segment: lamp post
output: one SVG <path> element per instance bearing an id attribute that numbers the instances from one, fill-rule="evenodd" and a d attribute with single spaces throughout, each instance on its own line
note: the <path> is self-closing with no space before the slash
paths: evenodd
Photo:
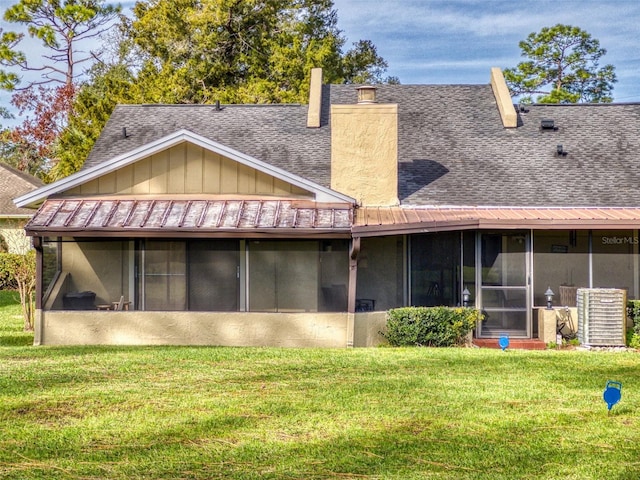
<path id="1" fill-rule="evenodd" d="M 466 286 L 465 287 L 462 293 L 463 305 L 464 307 L 468 307 L 468 306 L 470 299 L 470 292 Z"/>
<path id="2" fill-rule="evenodd" d="M 547 309 L 550 310 L 552 309 L 552 303 L 554 295 L 554 293 L 549 286 L 545 293 L 545 295 L 547 303 Z"/>

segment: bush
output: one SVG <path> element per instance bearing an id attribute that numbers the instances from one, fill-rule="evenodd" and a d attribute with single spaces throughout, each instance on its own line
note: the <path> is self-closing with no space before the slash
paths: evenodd
<path id="1" fill-rule="evenodd" d="M 15 275 L 18 266 L 22 259 L 23 255 L 8 253 L 0 253 L 0 290 L 16 290 L 18 287 Z"/>
<path id="2" fill-rule="evenodd" d="M 627 345 L 633 348 L 640 348 L 640 300 L 631 300 L 627 302 L 627 316 L 633 320 L 633 326 L 627 333 Z"/>
<path id="3" fill-rule="evenodd" d="M 386 332 L 380 332 L 389 342 L 393 346 L 421 346 L 446 347 L 463 344 L 468 333 L 475 327 L 477 322 L 482 319 L 482 314 L 474 308 L 424 307 L 406 307 L 389 310 L 387 317 Z"/>

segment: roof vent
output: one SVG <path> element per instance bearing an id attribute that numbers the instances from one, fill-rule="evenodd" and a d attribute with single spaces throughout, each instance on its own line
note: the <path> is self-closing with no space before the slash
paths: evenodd
<path id="1" fill-rule="evenodd" d="M 567 156 L 568 152 L 564 148 L 562 144 L 558 144 L 556 148 L 556 152 L 557 156 L 563 156 L 563 157 Z"/>
<path id="2" fill-rule="evenodd" d="M 553 130 L 558 130 L 558 127 L 555 126 L 554 121 L 555 120 L 549 119 L 542 119 L 541 122 L 541 130 L 550 130 L 555 131 Z"/>
<path id="3" fill-rule="evenodd" d="M 371 104 L 376 103 L 376 95 L 377 87 L 369 85 L 364 85 L 356 88 L 358 95 L 358 104 Z"/>

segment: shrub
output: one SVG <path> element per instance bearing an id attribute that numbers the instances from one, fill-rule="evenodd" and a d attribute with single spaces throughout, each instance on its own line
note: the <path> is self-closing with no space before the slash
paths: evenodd
<path id="1" fill-rule="evenodd" d="M 405 307 L 389 310 L 387 316 L 386 332 L 380 332 L 392 346 L 421 346 L 444 347 L 463 344 L 467 335 L 476 325 L 477 321 L 481 320 L 482 314 L 474 308 L 424 307 Z"/>
<path id="2" fill-rule="evenodd" d="M 627 316 L 632 319 L 633 323 L 633 327 L 627 332 L 627 345 L 633 348 L 640 348 L 640 300 L 631 300 L 627 302 Z"/>
<path id="3" fill-rule="evenodd" d="M 18 265 L 22 258 L 22 255 L 10 253 L 0 253 L 0 290 L 16 290 L 18 286 L 16 281 L 15 274 Z"/>
<path id="4" fill-rule="evenodd" d="M 5 290 L 17 290 L 20 296 L 24 321 L 24 325 L 25 331 L 33 330 L 34 315 L 35 309 L 35 294 L 36 274 L 35 251 L 31 250 L 25 255 L 20 254 L 0 253 L 0 289 Z"/>

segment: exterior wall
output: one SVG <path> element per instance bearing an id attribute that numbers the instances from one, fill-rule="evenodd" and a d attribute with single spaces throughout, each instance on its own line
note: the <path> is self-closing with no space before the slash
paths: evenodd
<path id="1" fill-rule="evenodd" d="M 25 254 L 31 249 L 31 239 L 26 236 L 23 228 L 27 221 L 28 220 L 6 219 L 0 219 L 0 236 L 4 238 L 8 248 L 8 253 Z"/>
<path id="2" fill-rule="evenodd" d="M 166 312 L 63 311 L 59 312 L 51 311 L 42 313 L 43 327 L 41 343 L 47 345 L 109 344 L 114 345 L 194 345 L 300 347 L 345 347 L 347 343 L 346 334 L 346 313 L 312 314 L 256 313 Z"/>
<path id="3" fill-rule="evenodd" d="M 245 194 L 292 195 L 310 196 L 308 192 L 287 183 L 198 146 L 187 143 L 183 143 L 77 187 L 68 191 L 70 195 L 121 194 L 147 195 L 162 194 Z"/>
<path id="4" fill-rule="evenodd" d="M 534 309 L 534 319 L 537 318 L 538 324 L 538 338 L 546 343 L 555 342 L 557 341 L 557 326 L 559 321 L 566 321 L 562 317 L 566 311 L 565 307 L 553 308 L 555 309 L 538 308 Z M 577 308 L 574 307 L 567 310 L 573 322 L 573 332 L 576 333 L 578 325 L 578 315 Z M 569 324 L 565 329 L 569 330 Z"/>
<path id="5" fill-rule="evenodd" d="M 355 314 L 354 331 L 354 347 L 374 347 L 386 343 L 386 339 L 379 333 L 385 330 L 386 326 L 386 312 L 368 312 L 366 313 L 359 313 Z"/>
<path id="6" fill-rule="evenodd" d="M 398 107 L 394 104 L 356 104 L 352 105 L 331 105 L 331 112 L 331 188 L 354 198 L 362 205 L 371 205 L 380 206 L 395 205 L 399 204 L 397 187 L 398 181 Z"/>
<path id="7" fill-rule="evenodd" d="M 300 314 L 280 313 L 241 313 L 178 312 L 54 311 L 38 311 L 36 315 L 35 336 L 35 345 L 211 345 L 220 346 L 345 348 L 347 344 L 347 313 Z M 356 314 L 354 347 L 368 347 L 380 344 L 385 340 L 378 332 L 384 329 L 386 315 L 383 311 L 375 313 Z"/>

